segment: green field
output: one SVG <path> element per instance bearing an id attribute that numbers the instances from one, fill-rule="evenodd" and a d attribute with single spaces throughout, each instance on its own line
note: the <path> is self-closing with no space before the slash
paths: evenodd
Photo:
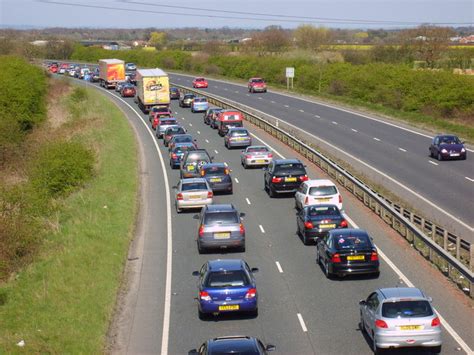
<path id="1" fill-rule="evenodd" d="M 86 354 L 103 353 L 106 340 L 105 336 L 112 315 L 118 289 L 120 285 L 128 248 L 132 237 L 137 209 L 138 176 L 137 171 L 137 149 L 133 133 L 121 111 L 105 97 L 95 91 L 89 88 L 87 97 L 78 110 L 72 108 L 68 97 L 60 101 L 64 108 L 72 114 L 67 125 L 78 133 L 72 138 L 79 139 L 94 150 L 97 162 L 94 177 L 82 188 L 61 201 L 55 214 L 47 221 L 55 226 L 46 236 L 33 262 L 0 287 L 0 353 L 81 353 Z M 24 340 L 23 348 L 16 344 Z"/>

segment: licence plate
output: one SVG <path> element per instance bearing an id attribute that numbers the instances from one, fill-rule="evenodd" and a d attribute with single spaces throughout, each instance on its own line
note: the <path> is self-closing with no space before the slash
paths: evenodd
<path id="1" fill-rule="evenodd" d="M 221 182 L 221 178 L 211 178 L 210 181 L 213 182 Z"/>
<path id="2" fill-rule="evenodd" d="M 336 227 L 336 224 L 322 224 L 318 226 L 320 227 L 318 228 L 328 228 L 332 229 Z"/>
<path id="3" fill-rule="evenodd" d="M 296 182 L 297 180 L 297 178 L 295 177 L 287 177 L 286 179 L 285 177 L 285 182 Z"/>
<path id="4" fill-rule="evenodd" d="M 241 137 L 237 137 L 239 138 L 233 138 L 237 141 L 242 141 L 246 139 L 247 138 Z"/>
<path id="5" fill-rule="evenodd" d="M 461 154 L 457 153 L 451 153 L 450 156 L 458 156 Z"/>
<path id="6" fill-rule="evenodd" d="M 365 256 L 363 255 L 356 255 L 352 256 L 347 256 L 347 260 L 351 261 L 358 260 L 365 260 Z"/>
<path id="7" fill-rule="evenodd" d="M 189 198 L 194 200 L 199 199 L 202 197 L 199 195 L 190 195 Z"/>
<path id="8" fill-rule="evenodd" d="M 195 167 L 191 165 L 187 167 L 187 170 L 190 171 L 194 171 L 195 169 Z"/>
<path id="9" fill-rule="evenodd" d="M 221 305 L 223 306 L 219 306 L 219 311 L 234 311 L 239 310 L 239 305 Z"/>
<path id="10" fill-rule="evenodd" d="M 217 239 L 229 239 L 230 237 L 230 233 L 228 232 L 222 232 L 218 233 L 214 233 L 214 238 Z"/>
<path id="11" fill-rule="evenodd" d="M 256 160 L 256 163 L 265 163 L 265 160 L 263 159 L 260 159 Z"/>
<path id="12" fill-rule="evenodd" d="M 320 199 L 317 199 L 318 202 L 328 202 L 332 199 L 328 198 L 324 198 Z"/>
<path id="13" fill-rule="evenodd" d="M 422 326 L 420 325 L 402 325 L 404 326 L 400 326 L 400 330 L 421 330 L 422 328 Z"/>

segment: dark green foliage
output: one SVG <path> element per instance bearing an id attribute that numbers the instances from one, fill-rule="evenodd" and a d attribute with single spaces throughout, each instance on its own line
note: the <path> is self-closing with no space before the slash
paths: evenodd
<path id="1" fill-rule="evenodd" d="M 31 183 L 38 191 L 43 191 L 47 196 L 56 197 L 67 194 L 76 188 L 81 186 L 93 175 L 94 161 L 94 154 L 80 142 L 60 142 L 52 143 L 42 147 L 35 161 L 30 175 Z"/>

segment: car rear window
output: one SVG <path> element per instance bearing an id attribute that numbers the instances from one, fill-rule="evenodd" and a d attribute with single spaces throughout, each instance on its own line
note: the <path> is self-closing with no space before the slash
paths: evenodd
<path id="1" fill-rule="evenodd" d="M 192 94 L 188 94 L 184 95 L 185 100 L 186 99 L 192 98 L 196 97 Z"/>
<path id="2" fill-rule="evenodd" d="M 234 271 L 228 271 L 210 272 L 207 277 L 205 284 L 206 287 L 233 287 L 244 286 L 249 285 L 250 281 L 248 277 L 244 271 L 240 270 L 236 270 Z"/>
<path id="3" fill-rule="evenodd" d="M 189 154 L 186 160 L 187 162 L 200 161 L 210 161 L 210 159 L 206 152 L 194 152 L 196 153 Z"/>
<path id="4" fill-rule="evenodd" d="M 338 216 L 340 215 L 340 213 L 336 206 L 312 206 L 308 207 L 307 212 L 308 216 L 312 217 L 321 216 L 325 216 L 329 215 Z"/>
<path id="5" fill-rule="evenodd" d="M 433 315 L 433 311 L 430 304 L 427 300 L 410 300 L 408 301 L 386 302 L 382 304 L 382 316 L 386 318 L 404 318 L 427 317 Z"/>
<path id="6" fill-rule="evenodd" d="M 223 116 L 223 120 L 227 121 L 228 120 L 237 120 L 241 119 L 241 116 L 237 114 L 226 114 Z"/>
<path id="7" fill-rule="evenodd" d="M 193 147 L 195 146 L 189 145 L 190 146 L 186 145 L 187 146 L 182 145 L 184 146 L 179 146 L 174 148 L 174 152 L 182 152 L 192 150 L 196 149 Z"/>
<path id="8" fill-rule="evenodd" d="M 186 183 L 182 184 L 181 190 L 183 191 L 198 190 L 207 190 L 207 187 L 205 183 L 201 182 L 197 182 L 193 183 Z"/>
<path id="9" fill-rule="evenodd" d="M 275 167 L 275 171 L 278 172 L 283 172 L 295 174 L 306 174 L 305 168 L 304 168 L 303 164 L 299 163 L 286 163 L 282 164 L 277 164 Z"/>
<path id="10" fill-rule="evenodd" d="M 192 142 L 193 140 L 194 139 L 190 136 L 186 135 L 178 135 L 180 136 L 173 137 L 175 143 L 177 143 L 182 142 L 180 143 L 188 142 Z"/>
<path id="11" fill-rule="evenodd" d="M 161 121 L 160 119 L 160 124 L 163 125 L 169 125 L 174 124 L 177 122 L 174 120 L 166 119 L 162 119 Z"/>
<path id="12" fill-rule="evenodd" d="M 366 249 L 371 247 L 370 238 L 366 235 L 361 235 L 359 236 L 335 236 L 334 240 L 335 242 L 335 248 L 340 250 L 351 249 Z"/>
<path id="13" fill-rule="evenodd" d="M 248 131 L 244 130 L 236 130 L 231 132 L 231 136 L 235 137 L 248 136 L 249 136 L 249 135 Z"/>
<path id="14" fill-rule="evenodd" d="M 228 211 L 230 212 L 216 212 L 206 213 L 204 220 L 204 224 L 207 225 L 230 224 L 233 223 L 237 223 L 239 222 L 239 218 L 237 212 L 233 211 Z"/>
<path id="15" fill-rule="evenodd" d="M 337 194 L 338 191 L 337 190 L 335 186 L 319 186 L 315 187 L 311 187 L 309 190 L 309 195 L 314 196 L 327 196 Z"/>
<path id="16" fill-rule="evenodd" d="M 226 171 L 226 168 L 221 166 L 210 166 L 212 167 L 207 167 L 203 168 L 206 174 L 212 174 L 221 175 L 225 175 Z"/>
<path id="17" fill-rule="evenodd" d="M 194 99 L 194 102 L 207 102 L 207 99 L 203 98 L 198 98 Z"/>
<path id="18" fill-rule="evenodd" d="M 253 148 L 249 148 L 248 147 L 247 152 L 268 152 L 269 150 L 265 147 L 254 147 Z"/>
<path id="19" fill-rule="evenodd" d="M 166 130 L 166 134 L 172 134 L 181 133 L 185 133 L 185 131 L 183 127 L 171 127 L 173 128 L 169 128 Z"/>
<path id="20" fill-rule="evenodd" d="M 259 355 L 263 353 L 258 350 L 256 346 L 252 341 L 242 340 L 236 341 L 234 338 L 228 341 L 224 341 L 220 340 L 217 342 L 212 343 L 209 347 L 209 354 L 216 355 L 227 355 L 231 354 L 246 355 Z"/>

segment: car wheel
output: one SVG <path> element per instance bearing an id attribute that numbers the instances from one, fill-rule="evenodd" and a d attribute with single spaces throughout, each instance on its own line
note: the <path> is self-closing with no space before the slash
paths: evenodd
<path id="1" fill-rule="evenodd" d="M 182 209 L 178 208 L 177 204 L 176 206 L 175 204 L 176 210 L 176 211 L 178 214 L 182 212 Z"/>
<path id="2" fill-rule="evenodd" d="M 324 271 L 325 275 L 328 279 L 332 279 L 333 278 L 333 274 L 329 272 L 329 264 L 327 260 L 324 266 Z"/>
<path id="3" fill-rule="evenodd" d="M 268 186 L 268 193 L 270 198 L 274 198 L 275 197 L 275 193 L 273 189 L 272 190 L 271 186 Z"/>
<path id="4" fill-rule="evenodd" d="M 430 349 L 432 353 L 437 354 L 441 353 L 442 349 L 442 348 L 441 344 L 440 346 L 433 347 Z"/>
<path id="5" fill-rule="evenodd" d="M 437 160 L 440 161 L 444 160 L 443 159 L 440 153 L 438 152 L 437 156 Z"/>
<path id="6" fill-rule="evenodd" d="M 205 252 L 205 251 L 201 246 L 199 242 L 197 244 L 198 249 L 198 253 L 200 254 L 204 254 Z"/>
<path id="7" fill-rule="evenodd" d="M 383 350 L 383 349 L 378 347 L 376 343 L 376 340 L 374 334 L 372 336 L 373 341 L 372 348 L 374 354 L 377 355 L 382 354 Z"/>
<path id="8" fill-rule="evenodd" d="M 316 260 L 317 264 L 321 265 L 321 260 L 318 247 L 316 247 Z"/>
<path id="9" fill-rule="evenodd" d="M 248 167 L 248 166 L 245 161 L 244 161 L 242 165 L 243 165 L 244 169 L 247 169 Z"/>
<path id="10" fill-rule="evenodd" d="M 303 243 L 305 245 L 309 245 L 309 241 L 307 237 L 305 232 L 302 233 Z"/>
<path id="11" fill-rule="evenodd" d="M 208 315 L 208 314 L 201 312 L 198 308 L 198 316 L 200 320 L 207 320 L 209 316 Z"/>
<path id="12" fill-rule="evenodd" d="M 366 331 L 364 323 L 362 317 L 362 313 L 360 316 L 359 329 L 362 333 L 366 333 Z"/>

